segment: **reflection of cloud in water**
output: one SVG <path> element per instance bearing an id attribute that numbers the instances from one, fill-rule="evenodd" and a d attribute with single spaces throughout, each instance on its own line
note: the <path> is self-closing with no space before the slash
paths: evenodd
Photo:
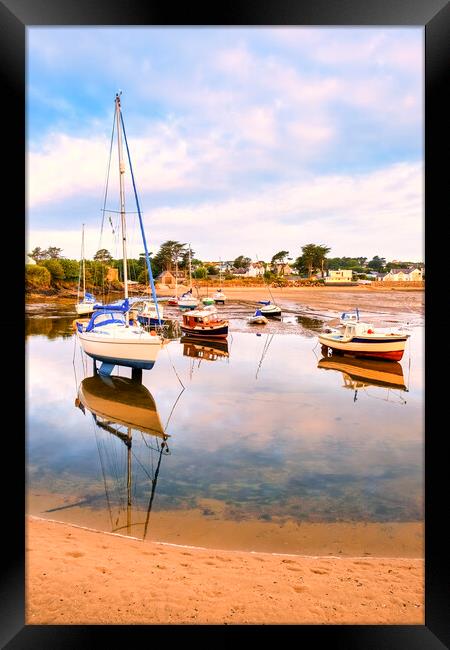
<path id="1" fill-rule="evenodd" d="M 410 515 L 420 509 L 423 458 L 421 349 L 414 358 L 416 390 L 405 394 L 408 402 L 403 408 L 382 400 L 387 390 L 382 387 L 370 387 L 375 399 L 364 393 L 355 404 L 348 390 L 342 387 L 341 374 L 318 369 L 313 340 L 297 336 L 275 336 L 263 360 L 257 379 L 256 373 L 264 346 L 264 337 L 234 333 L 229 345 L 230 361 L 200 362 L 183 356 L 183 346 L 175 341 L 161 352 L 152 371 L 143 373 L 143 382 L 154 398 L 161 420 L 165 424 L 181 388 L 172 368 L 172 362 L 186 387 L 171 417 L 167 432 L 171 434 L 171 455 L 161 468 L 157 504 L 169 507 L 201 497 L 229 500 L 257 509 L 264 503 L 277 504 L 285 512 L 316 511 L 330 517 L 339 501 L 339 510 L 360 515 L 366 511 L 384 517 Z M 74 340 L 47 340 L 36 337 L 28 340 L 27 408 L 30 460 L 50 473 L 63 471 L 82 474 L 97 456 L 91 420 L 73 405 L 78 389 L 72 365 Z M 75 360 L 78 383 L 84 377 L 77 349 Z M 420 341 L 417 336 L 411 349 L 416 349 Z M 88 375 L 92 374 L 92 362 L 88 360 Z M 118 370 L 122 376 L 129 376 L 129 370 Z M 406 381 L 407 366 L 402 364 Z"/>

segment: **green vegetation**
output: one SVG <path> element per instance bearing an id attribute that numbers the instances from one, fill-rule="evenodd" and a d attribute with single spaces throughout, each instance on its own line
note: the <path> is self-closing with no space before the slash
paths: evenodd
<path id="1" fill-rule="evenodd" d="M 52 285 L 54 284 L 59 280 L 65 279 L 65 275 L 63 267 L 60 261 L 55 258 L 41 260 L 40 264 L 48 270 L 51 276 Z"/>
<path id="2" fill-rule="evenodd" d="M 38 265 L 30 264 L 25 265 L 25 281 L 27 290 L 43 289 L 47 289 L 50 287 L 51 279 L 51 275 L 48 269 L 42 266 Z"/>
<path id="3" fill-rule="evenodd" d="M 301 247 L 301 253 L 291 266 L 298 271 L 299 275 L 309 279 L 316 273 L 323 277 L 328 270 L 347 269 L 353 271 L 353 276 L 362 279 L 371 279 L 368 273 L 372 271 L 387 272 L 394 268 L 408 268 L 412 262 L 386 262 L 386 259 L 377 255 L 368 262 L 366 257 L 326 257 L 331 249 L 326 245 L 310 243 Z M 78 282 L 81 265 L 80 261 L 61 257 L 62 249 L 51 245 L 46 249 L 36 248 L 28 255 L 38 263 L 34 265 L 26 265 L 26 286 L 28 290 L 45 289 L 58 286 L 64 281 L 72 283 Z M 97 251 L 92 260 L 85 260 L 86 286 L 92 289 L 120 290 L 123 282 L 123 260 L 113 258 L 109 251 L 103 248 Z M 167 270 L 174 273 L 176 268 L 187 271 L 189 254 L 188 245 L 171 239 L 162 243 L 154 257 L 150 256 L 153 276 L 155 278 L 163 271 Z M 263 277 L 266 282 L 274 283 L 287 282 L 282 273 L 277 274 L 277 265 L 283 265 L 292 260 L 287 250 L 280 250 L 273 255 L 269 264 L 264 263 L 265 270 Z M 138 259 L 128 259 L 128 279 L 143 284 L 148 284 L 148 275 L 145 254 L 141 253 Z M 205 279 L 219 274 L 217 267 L 213 264 L 194 258 L 195 252 L 191 248 L 191 261 L 192 277 L 196 279 Z M 223 276 L 224 280 L 236 279 L 238 269 L 249 270 L 252 258 L 240 254 L 234 261 L 225 262 L 226 270 Z M 118 269 L 118 280 L 106 280 L 109 268 Z"/>

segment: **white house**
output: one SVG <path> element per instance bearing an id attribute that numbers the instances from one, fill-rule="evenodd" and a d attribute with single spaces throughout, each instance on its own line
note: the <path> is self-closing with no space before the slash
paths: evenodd
<path id="1" fill-rule="evenodd" d="M 389 272 L 383 277 L 383 281 L 419 281 L 423 280 L 423 270 L 415 267 L 411 267 L 407 269 L 393 269 Z"/>
<path id="2" fill-rule="evenodd" d="M 342 269 L 344 270 L 338 269 L 340 270 L 330 270 L 328 275 L 325 279 L 325 283 L 329 284 L 336 283 L 352 283 L 353 274 L 352 270 L 346 269 Z"/>
<path id="3" fill-rule="evenodd" d="M 265 270 L 265 265 L 263 262 L 257 261 L 259 262 L 252 262 L 249 267 L 245 275 L 248 277 L 256 277 L 261 276 L 264 274 Z"/>

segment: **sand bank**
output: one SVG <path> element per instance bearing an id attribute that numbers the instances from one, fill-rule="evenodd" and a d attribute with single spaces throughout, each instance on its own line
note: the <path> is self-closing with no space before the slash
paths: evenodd
<path id="1" fill-rule="evenodd" d="M 424 561 L 412 558 L 354 558 L 312 557 L 190 548 L 137 540 L 27 516 L 26 563 L 26 624 L 359 624 L 424 624 Z"/>
<path id="2" fill-rule="evenodd" d="M 400 312 L 420 314 L 424 314 L 424 302 L 425 290 L 420 288 L 390 287 L 383 287 L 381 282 L 375 286 L 362 285 L 347 287 L 299 287 L 271 288 L 272 297 L 283 306 L 293 306 L 298 307 L 299 311 L 323 309 L 339 312 L 343 310 L 358 307 L 361 311 L 384 312 L 395 314 Z M 225 284 L 223 288 L 229 302 L 238 301 L 257 302 L 255 301 L 270 299 L 269 290 L 265 287 L 229 287 Z M 27 294 L 27 303 L 31 304 L 36 303 L 60 304 L 64 306 L 71 306 L 75 304 L 75 298 L 61 295 L 45 296 L 37 294 Z M 174 290 L 160 286 L 157 291 L 158 295 L 171 295 Z M 208 290 L 204 287 L 199 287 L 199 296 L 205 296 Z M 114 294 L 111 299 L 121 298 L 121 294 Z"/>

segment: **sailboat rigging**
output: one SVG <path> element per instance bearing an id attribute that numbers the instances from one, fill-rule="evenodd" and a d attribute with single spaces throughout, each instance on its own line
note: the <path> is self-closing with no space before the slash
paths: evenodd
<path id="1" fill-rule="evenodd" d="M 191 248 L 189 243 L 188 254 L 189 283 L 189 290 L 180 296 L 178 300 L 178 307 L 183 310 L 188 310 L 195 309 L 199 303 L 199 300 L 192 295 L 192 280 L 191 257 Z"/>
<path id="2" fill-rule="evenodd" d="M 77 296 L 77 303 L 75 307 L 78 315 L 84 315 L 91 314 L 94 310 L 97 303 L 93 294 L 86 292 L 85 244 L 84 233 L 85 224 L 82 224 L 82 234 L 81 257 L 81 267 L 79 277 Z M 80 302 L 80 290 L 81 278 L 82 280 L 82 299 Z"/>
<path id="3" fill-rule="evenodd" d="M 281 308 L 274 303 L 274 299 L 269 285 L 264 276 L 263 275 L 264 281 L 272 301 L 268 300 L 261 300 L 257 303 L 264 305 L 256 311 L 260 311 L 260 314 L 266 317 L 275 316 L 281 316 Z M 257 255 L 256 258 L 259 262 Z M 255 316 L 257 315 L 255 311 Z"/>
<path id="4" fill-rule="evenodd" d="M 151 369 L 162 346 L 162 337 L 154 332 L 148 332 L 138 323 L 130 324 L 129 311 L 130 305 L 128 291 L 127 245 L 124 178 L 126 169 L 123 154 L 122 134 L 125 143 L 142 238 L 144 246 L 149 279 L 158 320 L 161 323 L 158 305 L 140 207 L 121 108 L 120 93 L 116 93 L 114 119 L 116 124 L 119 166 L 119 184 L 123 267 L 124 299 L 122 305 L 95 305 L 95 310 L 88 324 L 77 322 L 77 336 L 85 353 L 104 364 L 99 371 L 109 375 L 115 364 L 142 369 Z"/>

